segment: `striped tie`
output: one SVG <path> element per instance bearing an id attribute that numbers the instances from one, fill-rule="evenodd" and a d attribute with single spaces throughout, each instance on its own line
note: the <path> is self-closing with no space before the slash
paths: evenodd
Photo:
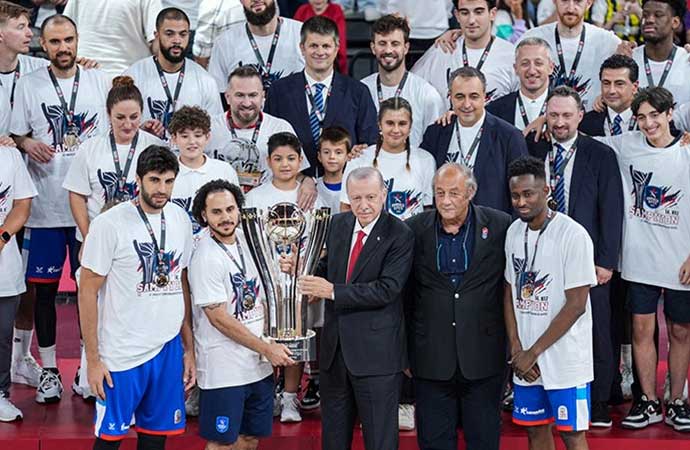
<path id="1" fill-rule="evenodd" d="M 314 101 L 315 105 L 312 105 L 312 109 L 310 115 L 309 114 L 310 127 L 314 145 L 314 149 L 318 147 L 319 138 L 321 133 L 321 124 L 317 115 L 316 110 L 323 111 L 323 97 L 322 92 L 325 86 L 324 84 L 320 83 L 316 83 L 314 86 L 315 91 L 314 96 Z"/>
<path id="2" fill-rule="evenodd" d="M 554 195 L 554 198 L 557 203 L 557 211 L 566 214 L 565 201 L 565 188 L 564 163 L 565 163 L 563 154 L 565 150 L 560 144 L 556 143 L 555 145 L 556 149 L 556 154 L 554 164 L 554 170 L 556 175 L 560 175 L 557 179 Z"/>
<path id="3" fill-rule="evenodd" d="M 614 119 L 612 127 L 612 135 L 620 135 L 622 132 L 621 124 L 622 120 L 622 117 L 618 114 L 617 114 Z"/>

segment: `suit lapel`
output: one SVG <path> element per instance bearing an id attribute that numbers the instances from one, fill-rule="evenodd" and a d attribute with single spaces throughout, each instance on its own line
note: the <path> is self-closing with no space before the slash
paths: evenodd
<path id="1" fill-rule="evenodd" d="M 307 136 L 309 141 L 313 141 L 309 119 L 309 111 L 307 105 L 307 100 L 305 88 L 307 81 L 303 70 L 299 77 L 295 77 L 295 82 L 291 90 L 288 94 L 293 99 L 291 107 L 295 113 L 290 116 L 294 119 L 292 123 L 296 130 L 299 129 L 303 130 L 302 137 Z M 304 146 L 308 143 L 302 142 Z"/>
<path id="2" fill-rule="evenodd" d="M 331 85 L 331 91 L 330 96 L 327 100 L 327 105 L 326 116 L 324 120 L 324 126 L 329 126 L 337 122 L 336 120 L 339 114 L 339 106 L 345 104 L 345 86 L 342 77 L 338 72 L 334 72 Z"/>
<path id="3" fill-rule="evenodd" d="M 473 171 L 478 181 L 481 179 L 482 181 L 491 179 L 490 176 L 484 177 L 485 174 L 492 174 L 495 172 L 492 168 L 496 160 L 494 153 L 493 137 L 494 119 L 486 112 L 485 120 L 482 126 L 482 134 L 479 145 L 476 150 L 477 153 Z"/>
<path id="4" fill-rule="evenodd" d="M 516 123 L 516 119 L 518 119 L 522 122 L 522 117 L 517 117 L 516 115 L 517 101 L 519 93 L 515 92 L 513 96 L 512 102 L 510 102 L 510 111 L 508 111 L 508 117 L 512 117 L 510 123 L 515 125 Z"/>
<path id="5" fill-rule="evenodd" d="M 388 214 L 384 211 L 382 211 L 380 216 L 369 236 L 367 236 L 366 241 L 353 269 L 350 281 L 354 281 L 366 265 L 367 261 L 372 257 L 384 234 L 388 227 L 387 221 L 389 220 Z"/>
<path id="6" fill-rule="evenodd" d="M 345 283 L 350 251 L 351 237 L 353 233 L 355 220 L 353 213 L 345 213 L 343 222 L 340 227 L 331 229 L 331 233 L 334 233 L 334 243 L 333 248 L 328 250 L 333 252 L 333 255 L 345 255 L 345 258 L 339 259 L 337 266 L 337 272 L 335 275 L 335 279 L 344 281 Z M 350 239 L 344 238 L 350 235 Z"/>
<path id="7" fill-rule="evenodd" d="M 422 250 L 423 254 L 428 256 L 423 261 L 427 268 L 433 268 L 433 271 L 440 281 L 446 284 L 448 289 L 453 290 L 455 289 L 451 282 L 449 277 L 442 274 L 439 270 L 437 257 L 438 245 L 438 213 L 434 209 L 434 213 L 429 215 L 430 219 L 425 225 L 425 228 L 422 234 Z"/>
<path id="8" fill-rule="evenodd" d="M 590 153 L 583 147 L 584 141 L 580 135 L 576 141 L 577 149 L 575 153 L 573 164 L 573 169 L 570 182 L 568 204 L 568 215 L 572 217 L 578 195 L 585 177 L 587 170 L 587 165 L 589 161 Z"/>

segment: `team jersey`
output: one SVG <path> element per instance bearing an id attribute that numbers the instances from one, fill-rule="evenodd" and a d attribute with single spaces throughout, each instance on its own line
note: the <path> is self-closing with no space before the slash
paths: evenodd
<path id="1" fill-rule="evenodd" d="M 266 212 L 272 207 L 278 203 L 287 202 L 297 204 L 300 185 L 292 190 L 282 190 L 277 188 L 271 181 L 250 191 L 245 198 L 245 207 L 251 207 L 256 208 L 261 211 Z M 321 198 L 317 194 L 317 199 L 313 208 L 316 209 L 325 206 Z"/>
<path id="2" fill-rule="evenodd" d="M 40 68 L 46 67 L 51 64 L 49 60 L 22 54 L 18 54 L 18 65 L 15 70 L 8 72 L 0 72 L 0 88 L 5 94 L 6 98 L 10 103 L 6 103 L 3 101 L 2 105 L 6 105 L 11 109 L 10 102 L 13 103 L 16 93 L 17 80 L 22 77 Z"/>
<path id="3" fill-rule="evenodd" d="M 327 185 L 323 180 L 323 177 L 319 177 L 316 185 L 317 187 L 318 197 L 324 205 L 330 208 L 332 216 L 340 211 L 340 196 L 344 185 L 344 181 L 340 183 Z"/>
<path id="4" fill-rule="evenodd" d="M 675 46 L 676 50 L 674 58 L 662 87 L 669 90 L 673 95 L 676 105 L 680 105 L 690 102 L 690 85 L 687 74 L 690 73 L 690 54 L 682 47 Z M 644 61 L 644 45 L 634 48 L 632 56 L 639 68 L 639 87 L 644 88 L 649 86 L 649 82 Z M 667 61 L 656 61 L 648 60 L 651 73 L 650 73 L 654 86 L 658 86 L 663 76 Z"/>

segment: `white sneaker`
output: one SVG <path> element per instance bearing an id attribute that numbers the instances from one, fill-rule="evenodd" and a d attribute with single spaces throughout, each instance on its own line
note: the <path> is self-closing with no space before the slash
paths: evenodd
<path id="1" fill-rule="evenodd" d="M 410 431 L 415 429 L 415 406 L 411 404 L 399 404 L 398 412 L 399 430 L 404 431 Z"/>
<path id="2" fill-rule="evenodd" d="M 13 404 L 9 400 L 4 392 L 0 392 L 0 422 L 10 422 L 24 418 L 22 412 Z"/>
<path id="3" fill-rule="evenodd" d="M 369 22 L 373 22 L 377 20 L 382 17 L 381 13 L 377 8 L 373 7 L 366 7 L 364 10 L 364 15 L 365 21 Z"/>
<path id="4" fill-rule="evenodd" d="M 199 402 L 200 392 L 198 386 L 195 386 L 191 391 L 185 402 L 185 410 L 187 416 L 198 417 L 199 413 Z"/>
<path id="5" fill-rule="evenodd" d="M 629 367 L 623 366 L 621 374 L 621 387 L 623 398 L 626 400 L 631 400 L 633 396 L 632 391 L 633 378 L 632 369 Z"/>
<path id="6" fill-rule="evenodd" d="M 32 355 L 27 355 L 22 358 L 17 360 L 13 360 L 11 371 L 11 382 L 14 383 L 25 384 L 34 387 L 38 387 L 40 380 L 42 369 L 33 357 Z"/>
<path id="7" fill-rule="evenodd" d="M 39 384 L 36 393 L 35 401 L 39 403 L 54 403 L 60 401 L 63 390 L 60 374 L 50 370 L 44 369 L 41 374 Z"/>
<path id="8" fill-rule="evenodd" d="M 300 413 L 296 395 L 283 392 L 282 396 L 281 401 L 282 410 L 280 416 L 280 420 L 282 423 L 297 422 L 301 422 L 302 418 Z"/>
<path id="9" fill-rule="evenodd" d="M 90 388 L 86 383 L 82 383 L 80 380 L 83 370 L 80 366 L 77 371 L 72 385 L 72 389 L 73 393 L 77 395 L 82 397 L 86 401 L 95 401 L 96 399 Z"/>

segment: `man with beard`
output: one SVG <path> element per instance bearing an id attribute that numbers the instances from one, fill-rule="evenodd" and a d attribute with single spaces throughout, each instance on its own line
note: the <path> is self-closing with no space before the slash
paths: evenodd
<path id="1" fill-rule="evenodd" d="M 168 138 L 168 129 L 173 113 L 183 106 L 199 106 L 212 115 L 222 113 L 222 105 L 217 95 L 214 80 L 200 65 L 185 57 L 189 43 L 189 20 L 182 10 L 175 8 L 166 8 L 161 11 L 156 20 L 156 38 L 159 44 L 157 54 L 139 61 L 123 73 L 132 77 L 144 98 L 144 129 L 163 139 Z"/>
<path id="2" fill-rule="evenodd" d="M 374 103 L 378 109 L 381 102 L 392 97 L 401 97 L 407 100 L 411 105 L 414 119 L 410 135 L 410 145 L 417 148 L 422 140 L 424 130 L 448 109 L 446 103 L 432 85 L 417 75 L 406 70 L 405 63 L 410 44 L 409 40 L 410 28 L 405 18 L 395 15 L 386 15 L 377 20 L 372 27 L 372 39 L 370 44 L 371 50 L 378 62 L 378 72 L 370 75 L 360 81 L 368 87 Z"/>
<path id="3" fill-rule="evenodd" d="M 260 72 L 266 91 L 274 81 L 304 69 L 304 59 L 299 49 L 301 22 L 277 16 L 276 0 L 241 0 L 244 10 L 246 21 L 233 24 L 214 42 L 209 65 L 209 73 L 216 79 L 218 91 L 222 93 L 226 88 L 229 74 L 238 66 L 252 65 Z"/>
<path id="4" fill-rule="evenodd" d="M 77 255 L 79 250 L 75 235 L 75 223 L 70 212 L 67 190 L 62 189 L 62 184 L 80 143 L 93 136 L 106 133 L 109 129 L 106 108 L 106 98 L 111 85 L 108 77 L 97 69 L 83 70 L 76 65 L 76 53 L 78 42 L 77 28 L 70 18 L 55 14 L 44 22 L 41 29 L 41 44 L 51 62 L 49 66 L 22 77 L 18 80 L 11 129 L 18 146 L 27 156 L 27 167 L 39 194 L 32 206 L 31 216 L 26 224 L 24 243 L 29 289 L 35 289 L 36 299 L 35 325 L 41 359 L 44 367 L 37 390 L 36 401 L 42 403 L 60 400 L 62 389 L 56 358 L 56 317 L 55 300 L 68 246 L 72 272 L 78 267 Z"/>
<path id="5" fill-rule="evenodd" d="M 169 200 L 179 168 L 177 159 L 168 148 L 152 145 L 142 152 L 137 161 L 136 178 L 139 194 L 133 201 L 121 203 L 95 218 L 85 239 L 80 280 L 79 310 L 88 364 L 88 379 L 91 390 L 97 395 L 94 450 L 116 450 L 128 432 L 132 418 L 136 420 L 139 449 L 163 450 L 167 435 L 181 434 L 185 429 L 184 392 L 195 384 L 195 361 L 191 322 L 191 308 L 187 280 L 187 269 L 192 249 L 192 224 L 187 213 Z"/>
<path id="6" fill-rule="evenodd" d="M 201 437 L 207 440 L 206 450 L 226 450 L 232 448 L 256 450 L 259 438 L 271 435 L 273 415 L 273 366 L 295 365 L 286 345 L 262 340 L 265 318 L 267 311 L 259 274 L 244 236 L 238 229 L 244 197 L 239 187 L 223 180 L 214 180 L 202 186 L 195 197 L 192 209 L 195 220 L 210 230 L 210 235 L 203 238 L 194 252 L 190 265 L 189 280 L 194 306 L 193 310 L 195 347 L 198 356 L 200 399 L 199 429 Z"/>

